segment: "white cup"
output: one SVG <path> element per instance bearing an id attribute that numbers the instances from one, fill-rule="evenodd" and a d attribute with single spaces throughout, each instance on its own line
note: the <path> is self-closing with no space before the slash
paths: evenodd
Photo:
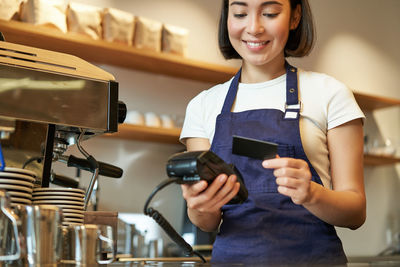
<path id="1" fill-rule="evenodd" d="M 176 114 L 171 116 L 174 123 L 174 126 L 178 128 L 181 128 L 183 126 L 184 120 L 185 117 L 181 115 Z"/>
<path id="2" fill-rule="evenodd" d="M 145 114 L 145 122 L 146 126 L 153 127 L 161 127 L 161 121 L 159 117 L 153 112 L 148 112 L 146 113 Z"/>
<path id="3" fill-rule="evenodd" d="M 165 114 L 163 114 L 159 117 L 161 118 L 162 127 L 167 128 L 174 128 L 174 122 L 170 116 Z"/>
<path id="4" fill-rule="evenodd" d="M 142 113 L 138 111 L 134 110 L 130 110 L 132 111 L 128 111 L 125 121 L 125 123 L 130 124 L 140 125 L 144 125 L 145 123 L 145 119 Z"/>

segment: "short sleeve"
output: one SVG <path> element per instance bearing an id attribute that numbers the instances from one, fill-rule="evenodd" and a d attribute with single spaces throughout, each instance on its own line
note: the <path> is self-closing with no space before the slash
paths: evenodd
<path id="1" fill-rule="evenodd" d="M 203 138 L 208 138 L 207 134 L 204 128 L 205 122 L 204 124 L 203 103 L 203 99 L 206 91 L 204 91 L 198 95 L 191 100 L 187 106 L 186 111 L 184 122 L 181 133 L 180 137 L 180 141 L 186 138 L 196 137 Z"/>
<path id="2" fill-rule="evenodd" d="M 328 104 L 328 123 L 327 128 L 328 130 L 350 121 L 356 119 L 361 118 L 364 123 L 365 116 L 359 106 L 355 99 L 352 91 L 347 87 L 344 84 L 338 83 L 338 87 L 336 91 L 333 95 Z"/>

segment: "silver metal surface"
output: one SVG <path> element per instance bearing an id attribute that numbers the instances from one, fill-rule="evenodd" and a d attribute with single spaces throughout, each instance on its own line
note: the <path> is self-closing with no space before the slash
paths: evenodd
<path id="1" fill-rule="evenodd" d="M 0 267 L 2 261 L 6 261 L 15 260 L 19 258 L 21 254 L 20 242 L 19 241 L 17 225 L 17 217 L 12 214 L 10 207 L 10 202 L 6 192 L 0 190 Z"/>
<path id="2" fill-rule="evenodd" d="M 63 158 L 62 154 L 72 145 L 103 133 L 117 132 L 119 116 L 123 119 L 125 111 L 118 102 L 118 84 L 112 75 L 82 60 L 70 55 L 41 50 L 4 42 L 0 42 L 0 138 L 4 138 L 7 165 L 18 167 L 41 164 L 40 173 L 35 184 L 44 187 L 49 187 L 52 161 Z M 7 266 L 59 266 L 64 240 L 61 231 L 61 211 L 55 206 L 19 206 L 12 215 L 19 219 L 14 219 L 3 206 L 5 202 L 1 200 L 0 225 L 0 260 L 8 260 Z M 82 229 L 75 228 L 75 240 L 66 247 L 75 249 L 73 261 L 79 264 L 109 264 L 115 259 L 116 246 L 108 234 L 103 236 L 98 226 L 86 226 Z M 98 257 L 98 252 L 105 253 L 112 252 L 113 258 L 104 260 Z M 87 159 L 96 160 L 79 145 L 79 149 Z M 96 182 L 99 171 L 99 167 L 93 173 L 92 184 Z M 94 185 L 85 196 L 89 199 Z M 2 239 L 7 241 L 3 246 Z"/>
<path id="3" fill-rule="evenodd" d="M 136 230 L 135 224 L 131 224 L 123 221 L 120 218 L 118 221 L 118 252 L 133 258 L 142 258 L 148 256 L 148 251 L 145 242 L 145 233 L 143 233 L 137 229 Z M 161 252 L 157 254 L 162 254 L 162 252 Z"/>
<path id="4" fill-rule="evenodd" d="M 22 253 L 20 260 L 13 264 L 23 264 L 19 266 L 28 265 L 37 264 L 57 264 L 60 256 L 61 232 L 60 226 L 62 214 L 58 207 L 50 205 L 30 206 L 22 206 L 22 205 L 14 210 L 20 221 L 19 232 L 23 238 L 20 240 Z"/>
<path id="5" fill-rule="evenodd" d="M 117 115 L 112 113 L 110 105 L 112 100 L 116 104 L 118 100 L 114 99 L 117 88 L 112 88 L 111 81 L 109 82 L 53 73 L 40 70 L 36 70 L 10 65 L 0 64 L 0 116 L 15 120 L 30 121 L 63 126 L 58 129 L 68 130 L 70 127 L 91 129 L 94 132 L 110 132 L 117 130 Z"/>
<path id="6" fill-rule="evenodd" d="M 79 136 L 83 129 L 85 133 L 79 140 L 85 140 L 104 133 L 117 132 L 120 106 L 118 99 L 118 84 L 112 75 L 74 56 L 0 41 L 0 137 L 9 139 L 7 147 L 15 150 L 37 152 L 34 158 L 39 158 L 43 164 L 41 182 L 42 187 L 48 187 L 51 171 L 51 164 L 72 145 L 76 144 Z M 28 129 L 24 128 L 27 124 L 45 126 L 45 135 L 33 135 Z M 2 121 L 11 121 L 16 125 L 14 133 L 10 135 Z M 26 162 L 32 162 L 30 157 Z"/>
<path id="7" fill-rule="evenodd" d="M 64 244 L 65 248 L 62 256 L 61 263 L 65 263 L 88 266 L 95 266 L 98 264 L 108 264 L 114 261 L 115 257 L 114 250 L 110 249 L 113 255 L 112 258 L 105 260 L 101 260 L 102 248 L 107 247 L 113 247 L 113 239 L 103 236 L 98 226 L 90 224 L 85 225 L 63 227 Z"/>

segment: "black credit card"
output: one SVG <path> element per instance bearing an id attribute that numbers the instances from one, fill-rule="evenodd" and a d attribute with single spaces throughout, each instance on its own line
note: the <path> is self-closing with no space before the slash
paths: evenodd
<path id="1" fill-rule="evenodd" d="M 277 150 L 278 144 L 271 142 L 244 137 L 234 135 L 233 138 L 232 149 L 232 153 L 237 155 L 244 156 L 256 159 L 262 160 L 275 158 L 277 154 Z"/>

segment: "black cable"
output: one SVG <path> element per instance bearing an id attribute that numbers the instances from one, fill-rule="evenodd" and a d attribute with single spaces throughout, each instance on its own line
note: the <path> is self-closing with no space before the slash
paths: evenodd
<path id="1" fill-rule="evenodd" d="M 192 251 L 193 254 L 197 256 L 201 259 L 203 263 L 206 263 L 206 261 L 204 257 L 198 252 L 196 251 Z"/>
<path id="2" fill-rule="evenodd" d="M 203 256 L 199 253 L 193 250 L 193 249 L 176 231 L 170 224 L 163 216 L 163 215 L 156 210 L 148 207 L 152 199 L 158 191 L 159 191 L 170 184 L 177 182 L 181 178 L 171 178 L 166 180 L 165 180 L 158 185 L 152 192 L 145 203 L 144 210 L 144 214 L 149 216 L 153 218 L 163 229 L 172 240 L 183 249 L 185 255 L 188 256 L 196 255 L 201 259 L 203 263 L 207 263 Z"/>
<path id="3" fill-rule="evenodd" d="M 145 203 L 144 209 L 144 213 L 146 214 L 148 207 L 148 206 L 152 199 L 158 191 L 159 191 L 170 184 L 173 183 L 177 182 L 180 179 L 178 178 L 171 178 L 163 181 L 158 185 L 156 187 L 152 192 Z"/>

